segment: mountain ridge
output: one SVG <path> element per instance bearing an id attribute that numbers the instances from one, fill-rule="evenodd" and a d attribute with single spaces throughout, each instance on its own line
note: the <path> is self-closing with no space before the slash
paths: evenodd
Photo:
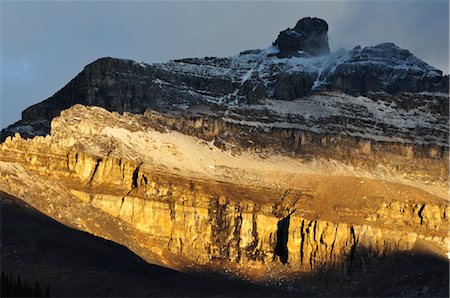
<path id="1" fill-rule="evenodd" d="M 281 32 L 275 44 L 260 50 L 249 50 L 228 58 L 186 58 L 162 63 L 146 64 L 123 59 L 103 58 L 92 63 L 51 98 L 24 110 L 23 119 L 4 132 L 5 141 L 0 144 L 0 190 L 22 200 L 58 222 L 124 245 L 148 262 L 185 272 L 216 272 L 236 279 L 246 279 L 289 291 L 322 296 L 346 295 L 349 286 L 349 295 L 387 293 L 404 296 L 434 295 L 448 292 L 448 258 L 450 254 L 448 174 L 449 95 L 443 74 L 411 54 L 391 43 L 330 53 L 327 37 L 328 27 L 323 20 L 308 18 L 299 21 L 295 27 Z M 416 253 L 434 256 L 435 260 L 419 258 L 417 266 L 398 267 L 394 260 L 410 262 Z M 439 263 L 439 270 L 427 270 Z M 353 292 L 359 280 L 360 290 Z"/>
<path id="2" fill-rule="evenodd" d="M 384 98 L 383 93 L 401 99 L 403 93 L 433 92 L 448 93 L 448 76 L 443 76 L 442 72 L 420 60 L 407 50 L 402 49 L 392 43 L 386 43 L 362 48 L 357 46 L 350 50 L 339 50 L 329 53 L 327 32 L 328 26 L 325 21 L 313 18 L 306 18 L 299 21 L 294 29 L 287 29 L 281 32 L 275 42 L 269 48 L 244 51 L 234 56 L 221 58 L 213 57 L 176 59 L 163 63 L 138 63 L 132 60 L 106 57 L 98 59 L 89 64 L 73 79 L 64 87 L 49 98 L 22 111 L 22 119 L 2 131 L 1 139 L 18 132 L 25 136 L 44 135 L 48 133 L 51 119 L 74 104 L 95 105 L 103 107 L 111 111 L 123 112 L 142 113 L 149 108 L 163 111 L 168 110 L 186 109 L 194 106 L 215 104 L 229 106 L 238 106 L 245 103 L 256 104 L 266 99 L 290 101 L 323 91 L 337 91 L 352 95 L 368 95 L 374 93 L 382 93 L 379 97 Z"/>

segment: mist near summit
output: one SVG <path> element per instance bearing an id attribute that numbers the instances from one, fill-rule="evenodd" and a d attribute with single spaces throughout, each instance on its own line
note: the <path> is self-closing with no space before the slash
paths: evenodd
<path id="1" fill-rule="evenodd" d="M 80 67 L 104 56 L 126 58 L 149 63 L 187 57 L 216 56 L 232 56 L 244 49 L 268 47 L 278 32 L 292 26 L 296 20 L 306 16 L 316 16 L 325 19 L 330 26 L 330 51 L 342 48 L 350 49 L 357 45 L 366 46 L 392 41 L 399 46 L 408 49 L 416 56 L 447 74 L 449 67 L 449 32 L 448 1 L 338 1 L 258 2 L 249 1 L 235 2 L 158 2 L 22 2 L 4 1 L 0 3 L 1 35 L 1 54 L 0 73 L 1 85 L 0 128 L 4 127 L 20 119 L 21 110 L 48 97 L 81 71 Z"/>

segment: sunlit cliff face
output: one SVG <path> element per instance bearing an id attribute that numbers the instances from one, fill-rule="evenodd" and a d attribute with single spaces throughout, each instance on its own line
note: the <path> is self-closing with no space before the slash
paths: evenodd
<path id="1" fill-rule="evenodd" d="M 434 146 L 420 146 L 314 133 L 299 130 L 279 128 L 249 130 L 248 126 L 227 122 L 215 116 L 161 114 L 156 112 L 138 115 L 110 113 L 103 109 L 76 105 L 53 120 L 51 135 L 32 139 L 8 138 L 0 147 L 0 162 L 2 190 L 21 198 L 45 213 L 70 226 L 122 243 L 148 261 L 181 270 L 208 268 L 261 280 L 295 277 L 298 273 L 331 270 L 337 274 L 349 276 L 355 271 L 368 269 L 376 258 L 412 249 L 418 242 L 425 242 L 442 254 L 449 251 L 448 219 L 450 210 L 445 193 L 448 169 L 444 161 L 448 154 L 447 150 Z"/>
<path id="2" fill-rule="evenodd" d="M 448 190 L 448 78 L 407 51 L 390 43 L 329 53 L 327 37 L 328 26 L 323 20 L 307 18 L 298 22 L 295 28 L 282 31 L 273 45 L 263 50 L 250 50 L 228 58 L 190 58 L 154 64 L 140 64 L 130 60 L 105 58 L 95 61 L 52 97 L 25 110 L 22 119 L 1 132 L 5 142 L 0 144 L 0 191 L 23 200 L 45 214 L 67 225 L 122 244 L 149 262 L 184 271 L 218 272 L 255 281 L 283 283 L 324 272 L 334 277 L 353 281 L 359 273 L 373 272 L 383 258 L 406 253 L 432 254 L 441 260 L 450 252 Z"/>

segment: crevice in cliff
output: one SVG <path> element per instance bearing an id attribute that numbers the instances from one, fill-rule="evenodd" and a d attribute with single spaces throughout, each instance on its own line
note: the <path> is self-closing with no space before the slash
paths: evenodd
<path id="1" fill-rule="evenodd" d="M 239 262 L 241 258 L 241 253 L 240 246 L 241 236 L 240 238 L 241 233 L 242 221 L 243 220 L 242 213 L 242 209 L 240 205 L 238 203 L 236 206 L 236 213 L 237 215 L 235 219 L 235 226 L 233 236 L 234 234 L 234 244 L 237 249 L 236 261 Z"/>
<path id="2" fill-rule="evenodd" d="M 424 209 L 426 205 L 425 204 L 421 206 L 418 212 L 418 215 L 420 219 L 420 225 L 424 224 L 423 223 L 423 216 L 422 214 Z"/>
<path id="3" fill-rule="evenodd" d="M 334 249 L 337 236 L 338 232 L 338 225 L 336 225 L 336 228 L 335 228 L 333 241 L 331 245 L 330 252 L 330 258 L 332 258 L 333 253 Z"/>
<path id="4" fill-rule="evenodd" d="M 305 226 L 305 220 L 303 219 L 301 224 L 300 233 L 300 264 L 303 265 L 304 255 L 305 236 L 305 230 L 304 232 Z"/>
<path id="5" fill-rule="evenodd" d="M 70 156 L 71 152 L 69 151 L 66 155 L 66 165 L 67 169 L 71 170 L 69 169 L 71 169 L 70 164 Z"/>
<path id="6" fill-rule="evenodd" d="M 312 241 L 310 237 L 309 238 L 309 245 L 314 248 L 311 252 L 309 257 L 309 261 L 310 269 L 313 270 L 315 266 L 317 251 L 317 244 L 316 246 L 317 241 L 316 236 L 317 232 L 318 222 L 319 221 L 315 220 L 309 224 L 308 227 L 308 233 L 311 233 L 311 227 L 312 229 Z"/>
<path id="7" fill-rule="evenodd" d="M 148 180 L 146 176 L 144 175 L 142 175 L 142 180 L 144 181 L 144 185 L 148 185 Z"/>
<path id="8" fill-rule="evenodd" d="M 121 211 L 126 197 L 132 192 L 133 188 L 131 189 L 122 197 L 120 206 L 119 207 L 117 218 L 121 217 L 120 216 Z M 133 205 L 133 214 L 134 212 L 134 203 Z"/>
<path id="9" fill-rule="evenodd" d="M 290 215 L 288 215 L 288 216 L 282 219 L 278 222 L 277 229 L 277 239 L 275 249 L 275 255 L 279 256 L 280 261 L 284 264 L 288 263 L 288 256 L 289 254 L 287 245 L 288 239 L 288 235 L 290 220 Z"/>
<path id="10" fill-rule="evenodd" d="M 117 218 L 121 217 L 120 216 L 121 211 L 125 200 L 125 196 L 123 197 L 122 197 L 120 206 L 118 211 Z"/>
<path id="11" fill-rule="evenodd" d="M 138 186 L 138 178 L 140 166 L 142 165 L 142 163 L 138 165 L 133 172 L 132 177 L 132 186 L 133 188 L 137 188 Z"/>
<path id="12" fill-rule="evenodd" d="M 353 227 L 351 227 L 350 230 L 351 235 L 353 242 L 351 248 L 349 259 L 348 273 L 351 275 L 353 272 L 353 267 L 352 269 L 355 260 L 356 250 L 358 243 L 358 239 L 355 233 L 355 231 Z"/>
<path id="13" fill-rule="evenodd" d="M 102 160 L 103 159 L 97 159 L 96 162 L 93 172 L 90 179 L 89 183 L 91 186 L 93 181 L 99 166 Z M 76 158 L 77 160 L 77 157 Z"/>

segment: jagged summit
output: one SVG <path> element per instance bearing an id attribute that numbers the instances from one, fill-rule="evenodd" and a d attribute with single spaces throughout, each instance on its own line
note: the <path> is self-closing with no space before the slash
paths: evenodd
<path id="1" fill-rule="evenodd" d="M 288 28 L 280 33 L 277 39 L 273 44 L 278 47 L 280 51 L 277 56 L 281 58 L 285 57 L 300 56 L 307 54 L 314 56 L 317 56 L 329 54 L 328 35 L 327 36 L 328 25 L 324 20 L 317 18 L 306 17 L 308 18 L 303 18 L 297 22 L 296 26 L 292 29 Z"/>
<path id="2" fill-rule="evenodd" d="M 258 104 L 266 100 L 280 100 L 291 101 L 320 92 L 337 91 L 354 96 L 361 95 L 379 99 L 372 94 L 379 94 L 383 98 L 398 102 L 399 106 L 418 107 L 417 96 L 404 96 L 403 93 L 448 93 L 448 76 L 443 76 L 442 72 L 415 57 L 412 53 L 391 43 L 387 43 L 362 48 L 358 46 L 350 50 L 341 49 L 330 53 L 328 43 L 328 24 L 323 20 L 316 18 L 302 18 L 293 29 L 283 30 L 272 45 L 264 49 L 248 50 L 234 56 L 221 58 L 216 57 L 188 58 L 153 64 L 139 63 L 130 60 L 111 58 L 101 58 L 88 65 L 72 80 L 63 88 L 46 100 L 30 107 L 23 111 L 21 120 L 2 131 L 2 139 L 17 132 L 27 136 L 49 133 L 50 120 L 62 111 L 78 103 L 103 107 L 111 111 L 141 113 L 150 108 L 163 111 L 170 110 L 185 110 L 198 105 L 218 105 L 224 108 L 249 104 Z M 439 96 L 439 100 L 430 99 L 432 103 L 420 103 L 421 105 L 438 106 L 435 110 L 447 112 L 448 97 Z"/>

